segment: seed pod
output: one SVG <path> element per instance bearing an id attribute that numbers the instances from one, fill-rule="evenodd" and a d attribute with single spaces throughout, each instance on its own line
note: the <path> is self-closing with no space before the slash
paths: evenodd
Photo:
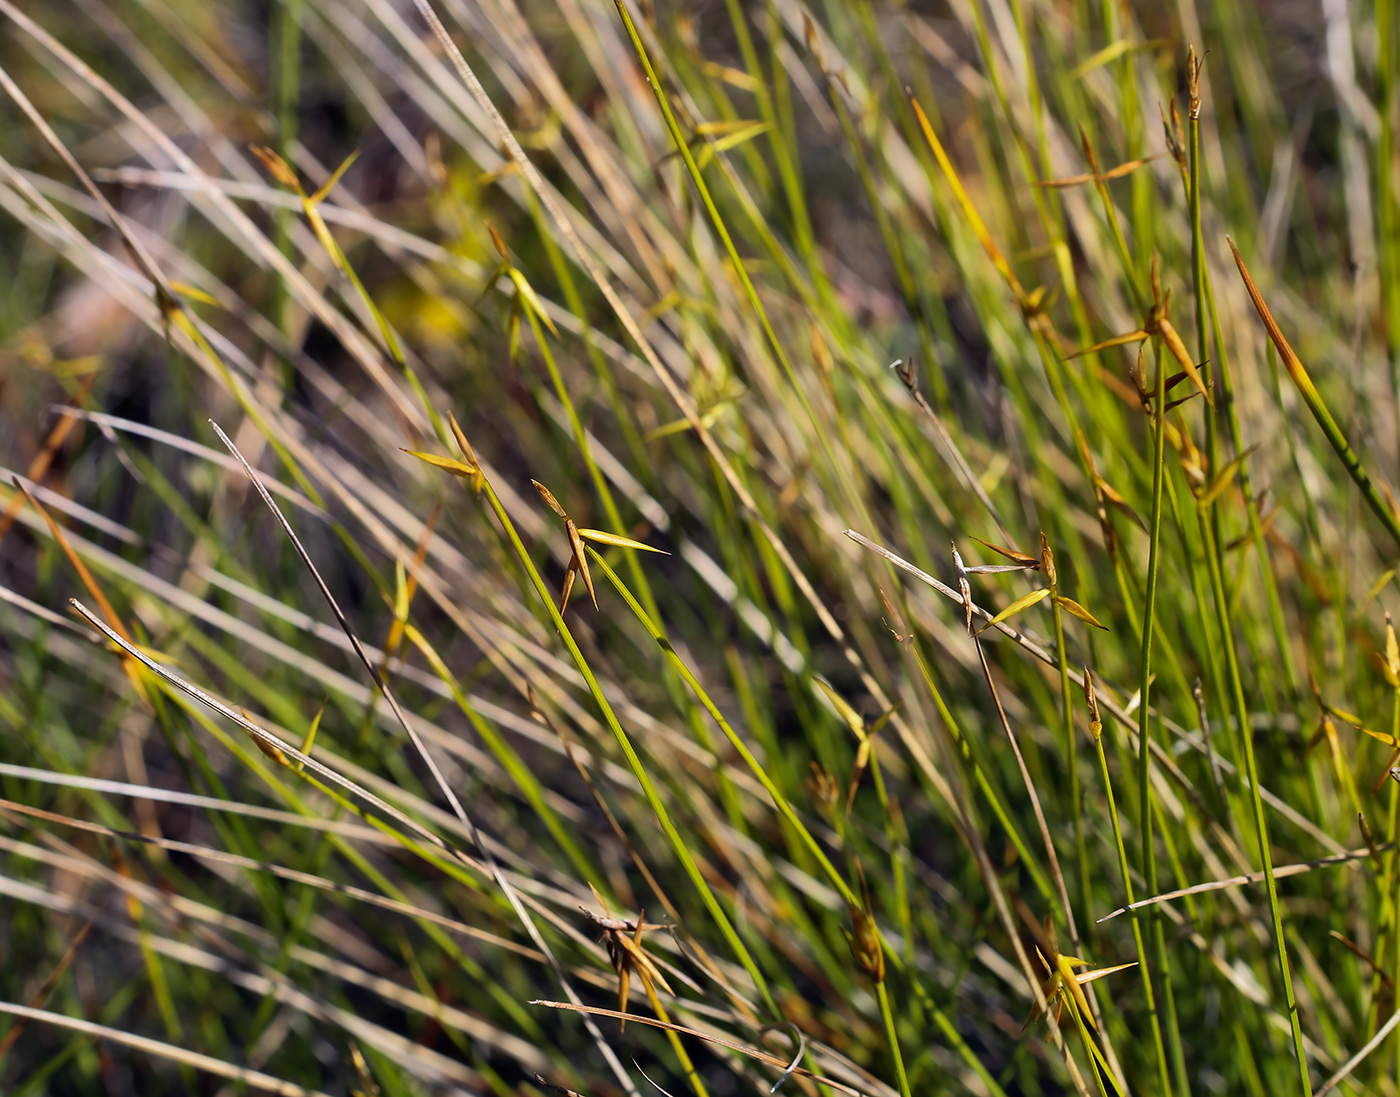
<path id="1" fill-rule="evenodd" d="M 1397 640 L 1396 630 L 1389 614 L 1386 614 L 1386 632 L 1384 656 L 1384 671 L 1388 684 L 1395 688 L 1400 688 L 1400 644 Z"/>
<path id="2" fill-rule="evenodd" d="M 865 909 L 853 903 L 850 907 L 854 930 L 846 933 L 854 959 L 863 970 L 877 983 L 883 982 L 885 971 L 883 951 L 878 932 L 873 918 Z"/>
<path id="3" fill-rule="evenodd" d="M 1102 731 L 1102 723 L 1091 675 L 1089 668 L 1086 664 L 1083 668 L 1083 677 L 1086 706 L 1090 719 L 1089 729 L 1096 743 L 1101 739 Z"/>
<path id="4" fill-rule="evenodd" d="M 1040 534 L 1041 550 L 1041 569 L 1049 585 L 1053 587 L 1057 584 L 1056 570 L 1053 553 L 1042 530 Z"/>

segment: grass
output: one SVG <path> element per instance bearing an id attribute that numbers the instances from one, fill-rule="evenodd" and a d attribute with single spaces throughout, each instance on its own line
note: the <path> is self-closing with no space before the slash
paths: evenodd
<path id="1" fill-rule="evenodd" d="M 1400 611 L 1400 244 L 1396 241 L 1394 0 L 1306 9 L 1031 2 L 630 4 L 625 0 L 281 0 L 271 6 L 108 0 L 36 8 L 0 0 L 0 263 L 0 788 L 0 1086 L 6 1093 L 727 1094 L 1008 1095 L 1400 1094 L 1400 780 L 1400 650 L 1389 615 Z"/>

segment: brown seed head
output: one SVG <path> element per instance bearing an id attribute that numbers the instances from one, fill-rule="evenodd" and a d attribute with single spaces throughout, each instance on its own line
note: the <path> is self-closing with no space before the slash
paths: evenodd
<path id="1" fill-rule="evenodd" d="M 833 774 L 823 768 L 815 760 L 809 763 L 813 774 L 811 785 L 815 798 L 822 809 L 829 813 L 833 811 L 840 797 L 840 783 Z"/>
<path id="2" fill-rule="evenodd" d="M 885 971 L 883 949 L 873 917 L 863 908 L 853 903 L 850 906 L 853 928 L 847 935 L 853 957 L 861 968 L 877 983 L 883 982 Z"/>
<path id="3" fill-rule="evenodd" d="M 1089 668 L 1086 664 L 1083 668 L 1083 677 L 1086 706 L 1090 720 L 1089 729 L 1096 743 L 1100 740 L 1102 735 L 1102 723 L 1095 692 Z"/>
<path id="4" fill-rule="evenodd" d="M 1040 533 L 1041 551 L 1041 569 L 1046 578 L 1047 583 L 1053 588 L 1057 583 L 1056 570 L 1053 554 L 1043 529 Z"/>
<path id="5" fill-rule="evenodd" d="M 549 489 L 539 482 L 532 479 L 531 482 L 543 500 L 556 515 L 561 518 L 567 520 L 568 516 L 567 514 Z"/>
<path id="6" fill-rule="evenodd" d="M 1203 68 L 1203 58 L 1198 58 L 1195 51 L 1194 44 L 1188 48 L 1187 82 L 1189 102 L 1189 115 L 1193 121 L 1199 120 L 1201 107 L 1200 90 L 1200 78 Z"/>

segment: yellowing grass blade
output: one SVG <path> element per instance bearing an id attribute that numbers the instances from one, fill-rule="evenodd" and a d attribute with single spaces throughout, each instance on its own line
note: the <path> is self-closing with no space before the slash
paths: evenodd
<path id="1" fill-rule="evenodd" d="M 1099 622 L 1087 609 L 1072 599 L 1057 595 L 1056 602 L 1061 608 L 1091 625 L 1104 631 L 1110 631 L 1108 627 Z"/>
<path id="2" fill-rule="evenodd" d="M 1400 520 L 1393 509 L 1384 501 L 1317 390 L 1308 372 L 1279 327 L 1252 278 L 1234 242 L 1227 237 L 1239 271 L 1252 301 L 1291 378 L 1328 440 L 1361 491 L 1368 504 L 1394 539 L 1400 545 Z"/>
<path id="3" fill-rule="evenodd" d="M 911 102 L 926 140 L 930 146 L 969 223 L 992 262 L 1019 300 L 1024 297 L 1022 288 L 1004 257 L 992 240 L 990 234 L 967 193 L 957 172 L 918 101 L 911 96 Z"/>
<path id="4" fill-rule="evenodd" d="M 1067 356 L 1070 360 L 1094 354 L 1106 349 L 1127 344 L 1143 342 L 1149 338 L 1149 334 L 1141 329 L 1132 332 L 1117 336 L 1077 351 Z"/>
<path id="5" fill-rule="evenodd" d="M 1047 598 L 1051 593 L 1049 588 L 1040 588 L 1017 599 L 993 617 L 982 631 L 992 627 L 1002 622 Z"/>
<path id="6" fill-rule="evenodd" d="M 186 283 L 172 280 L 169 284 L 171 289 L 183 297 L 189 298 L 211 306 L 219 307 L 219 302 L 209 294 L 199 288 Z"/>
<path id="7" fill-rule="evenodd" d="M 351 153 L 335 170 L 331 176 L 306 200 L 313 206 L 321 203 L 339 181 L 345 172 L 358 157 L 358 150 Z"/>
<path id="8" fill-rule="evenodd" d="M 866 738 L 865 722 L 858 712 L 822 677 L 813 675 L 812 680 L 819 688 L 839 715 L 860 741 L 864 742 Z"/>
<path id="9" fill-rule="evenodd" d="M 1202 492 L 1198 499 L 1198 504 L 1203 507 L 1208 506 L 1227 490 L 1247 458 L 1259 447 L 1255 444 L 1232 460 L 1214 477 L 1210 483 Z"/>
<path id="10" fill-rule="evenodd" d="M 403 451 L 433 466 L 465 479 L 473 479 L 479 474 L 479 470 L 456 460 L 424 452 L 405 449 Z"/>
<path id="11" fill-rule="evenodd" d="M 546 312 L 542 303 L 529 283 L 520 272 L 512 266 L 507 268 L 506 273 L 511 279 L 524 302 L 557 339 L 561 336 L 553 321 Z"/>
<path id="12" fill-rule="evenodd" d="M 618 547 L 669 555 L 666 551 L 623 536 L 589 528 L 579 528 L 578 533 L 581 538 L 598 543 Z"/>

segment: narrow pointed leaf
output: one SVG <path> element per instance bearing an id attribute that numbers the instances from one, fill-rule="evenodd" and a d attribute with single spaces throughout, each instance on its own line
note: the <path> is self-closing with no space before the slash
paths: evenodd
<path id="1" fill-rule="evenodd" d="M 568 520 L 568 515 L 548 488 L 532 478 L 531 482 L 543 500 L 558 517 Z"/>
<path id="2" fill-rule="evenodd" d="M 1209 506 L 1213 502 L 1230 486 L 1245 461 L 1258 447 L 1257 442 L 1232 460 L 1214 478 L 1198 498 L 1199 505 L 1203 507 Z"/>
<path id="3" fill-rule="evenodd" d="M 1400 545 L 1400 516 L 1384 501 L 1317 390 L 1308 372 L 1279 327 L 1252 278 L 1234 242 L 1227 237 L 1239 271 L 1251 299 L 1293 382 L 1335 451 L 1361 491 L 1368 504 L 1396 542 Z"/>
<path id="4" fill-rule="evenodd" d="M 1040 588 L 1016 600 L 993 617 L 983 631 L 1000 623 L 1047 598 L 1051 593 L 1049 588 Z"/>
<path id="5" fill-rule="evenodd" d="M 563 583 L 560 608 L 561 615 L 566 611 L 578 569 L 575 561 L 571 560 Z"/>
<path id="6" fill-rule="evenodd" d="M 576 526 L 571 520 L 566 519 L 566 530 L 574 555 L 576 566 L 581 574 L 595 609 L 599 608 L 596 593 L 587 562 L 584 546 Z"/>
<path id="7" fill-rule="evenodd" d="M 867 737 L 863 718 L 826 680 L 819 676 L 813 676 L 812 680 L 821 690 L 841 718 L 848 726 L 856 736 L 858 740 L 864 741 Z"/>
<path id="8" fill-rule="evenodd" d="M 306 200 L 313 206 L 321 203 L 339 181 L 348 168 L 354 163 L 359 154 L 357 149 L 347 156 L 327 180 Z"/>
<path id="9" fill-rule="evenodd" d="M 978 538 L 973 537 L 978 543 L 998 554 L 1009 559 L 1022 568 L 1039 569 L 1040 563 L 1037 558 L 1013 549 L 1005 548 Z"/>
<path id="10" fill-rule="evenodd" d="M 613 546 L 668 555 L 666 551 L 623 536 L 599 530 L 587 528 L 578 528 L 579 536 L 586 540 Z"/>
<path id="11" fill-rule="evenodd" d="M 472 479 L 477 475 L 479 470 L 454 459 L 419 451 L 403 449 L 403 451 L 433 466 L 465 479 Z"/>
<path id="12" fill-rule="evenodd" d="M 1174 327 L 1167 319 L 1163 318 L 1159 321 L 1159 330 L 1163 340 L 1186 374 L 1209 405 L 1214 406 L 1210 393 L 1195 363 L 1187 351 L 1184 343 Z"/>
<path id="13" fill-rule="evenodd" d="M 1138 330 L 1117 336 L 1077 351 L 1066 357 L 1070 360 L 1090 355 L 1118 346 L 1144 342 L 1150 337 L 1146 331 Z"/>
<path id="14" fill-rule="evenodd" d="M 534 314 L 548 329 L 557 339 L 561 336 L 553 321 L 545 310 L 543 304 L 529 283 L 520 272 L 513 267 L 507 267 L 507 273 L 517 288 L 521 297 Z"/>
<path id="15" fill-rule="evenodd" d="M 1072 599 L 1057 596 L 1056 601 L 1061 608 L 1093 626 L 1105 631 L 1110 631 L 1108 627 L 1099 622 L 1087 609 Z"/>

